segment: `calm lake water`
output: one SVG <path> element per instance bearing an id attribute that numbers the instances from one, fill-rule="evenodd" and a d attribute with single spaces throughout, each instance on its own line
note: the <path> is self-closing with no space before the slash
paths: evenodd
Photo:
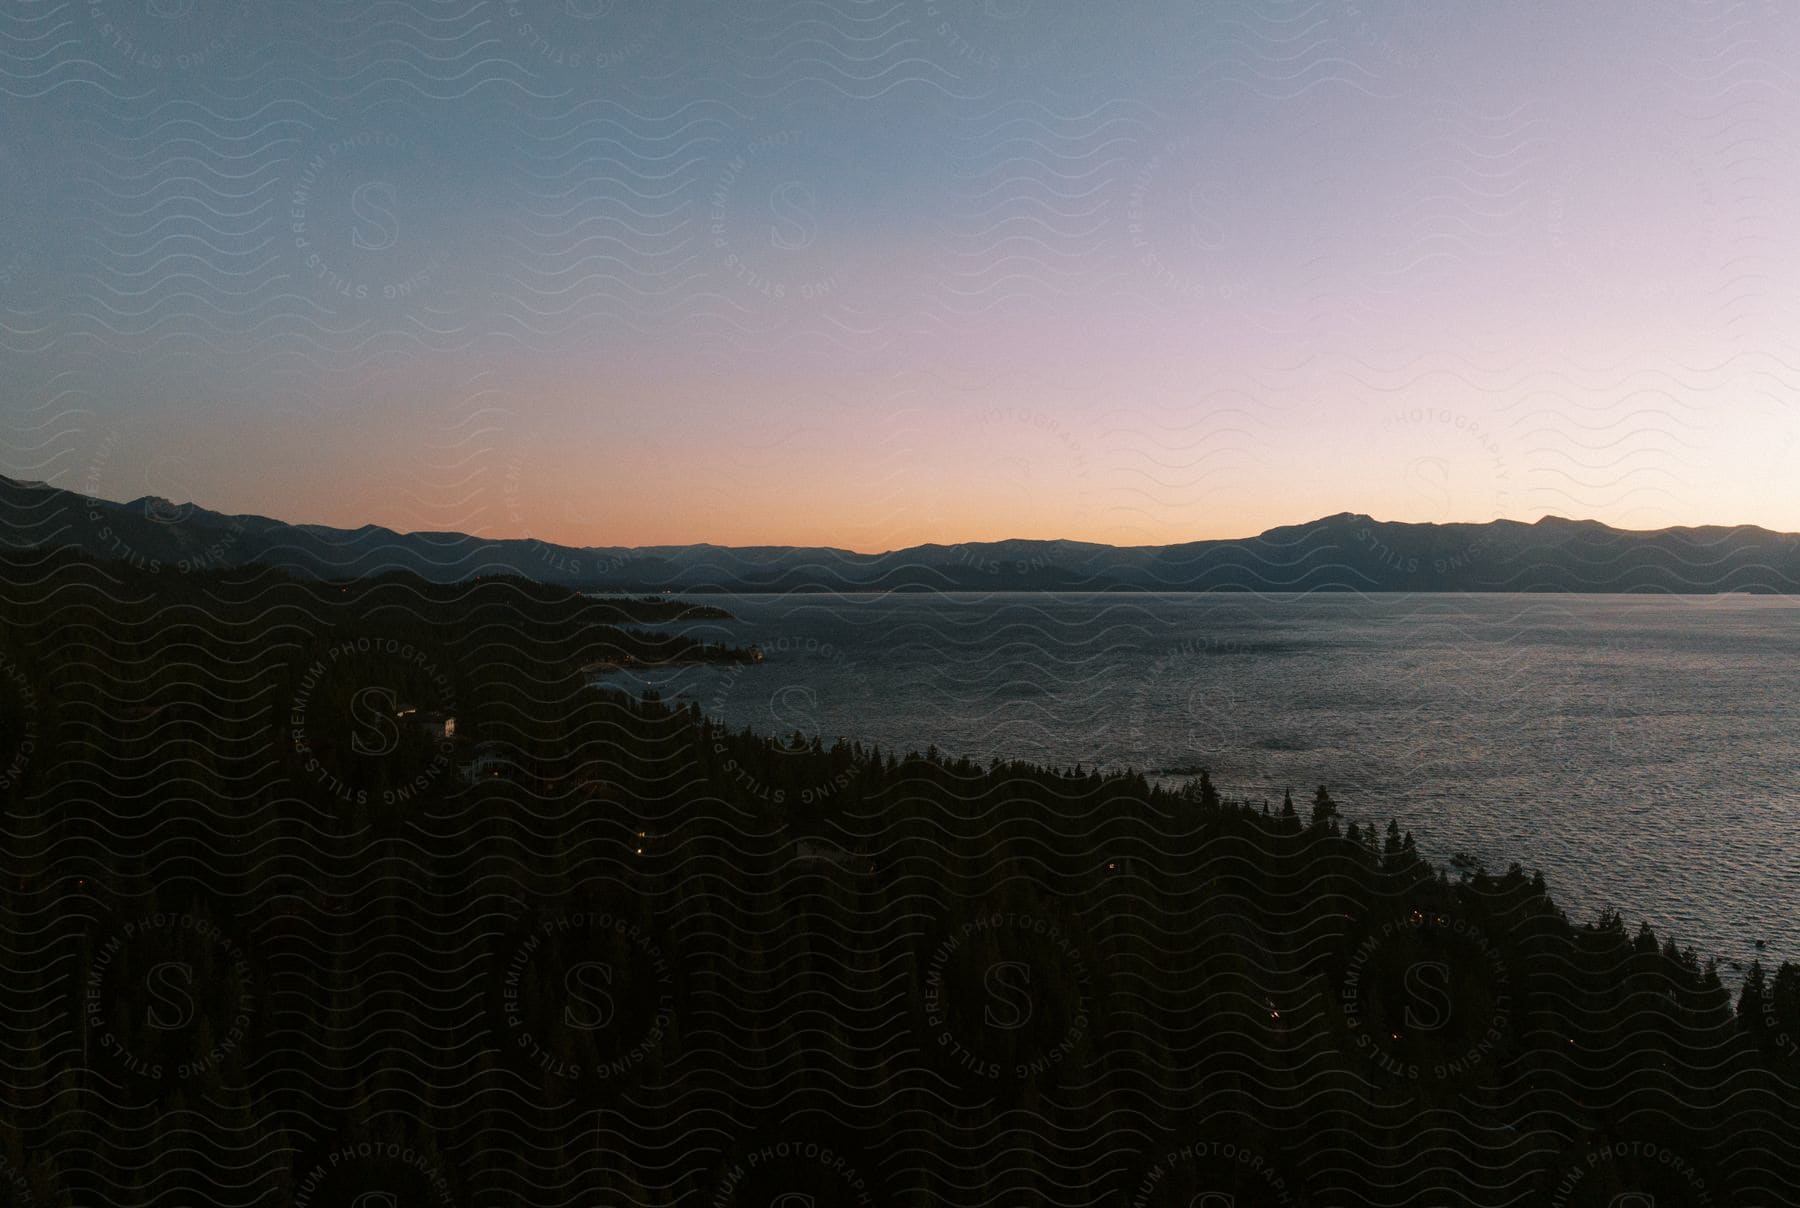
<path id="1" fill-rule="evenodd" d="M 1580 922 L 1611 905 L 1704 953 L 1747 962 L 1760 938 L 1773 956 L 1800 958 L 1800 600 L 1770 597 L 1486 596 L 904 594 L 880 596 L 709 596 L 738 619 L 676 625 L 696 637 L 763 646 L 768 661 L 745 669 L 691 668 L 613 683 L 692 700 L 736 726 L 873 740 L 885 749 L 935 746 L 950 754 L 1170 770 L 1206 765 L 1226 795 L 1278 801 L 1289 785 L 1302 811 L 1314 785 L 1325 782 L 1351 819 L 1400 821 L 1438 863 L 1464 850 L 1498 871 L 1514 860 L 1544 871 L 1559 902 Z"/>

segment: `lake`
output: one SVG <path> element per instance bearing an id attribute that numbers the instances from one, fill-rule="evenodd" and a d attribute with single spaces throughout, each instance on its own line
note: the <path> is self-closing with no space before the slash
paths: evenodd
<path id="1" fill-rule="evenodd" d="M 1181 770 L 1206 765 L 1226 796 L 1278 802 L 1289 785 L 1303 814 L 1315 785 L 1326 783 L 1349 819 L 1401 822 L 1436 863 L 1465 851 L 1498 872 L 1512 861 L 1543 870 L 1559 903 L 1580 923 L 1609 905 L 1704 953 L 1747 963 L 1762 939 L 1769 955 L 1800 959 L 1800 600 L 1762 596 L 1218 594 L 922 594 L 705 596 L 737 618 L 672 626 L 695 637 L 762 646 L 767 661 L 748 668 L 690 667 L 605 682 L 694 702 L 737 727 L 863 739 L 901 750 L 935 745 L 948 754 L 1143 769 L 1177 782 Z"/>

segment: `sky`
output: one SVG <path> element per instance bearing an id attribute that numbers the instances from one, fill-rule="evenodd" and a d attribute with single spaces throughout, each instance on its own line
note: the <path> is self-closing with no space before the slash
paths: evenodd
<path id="1" fill-rule="evenodd" d="M 860 550 L 1018 537 L 1148 544 L 1247 534 L 1346 510 L 1404 522 L 1576 516 L 1633 528 L 1733 522 L 1800 531 L 1799 225 L 1800 7 L 1779 3 L 1477 4 L 1440 0 L 1220 0 L 1100 5 L 1072 0 L 343 0 L 8 0 L 0 25 L 0 471 L 111 499 L 152 495 L 304 522 L 535 537 L 570 544 L 825 544 Z"/>

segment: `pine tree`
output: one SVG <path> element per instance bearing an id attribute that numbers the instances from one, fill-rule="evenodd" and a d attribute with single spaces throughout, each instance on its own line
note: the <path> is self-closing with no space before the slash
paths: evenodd
<path id="1" fill-rule="evenodd" d="M 1768 1025 L 1765 1010 L 1767 984 L 1765 972 L 1759 960 L 1753 960 L 1745 975 L 1736 1010 L 1739 1029 L 1760 1046 Z"/>
<path id="2" fill-rule="evenodd" d="M 1313 801 L 1311 820 L 1311 825 L 1318 827 L 1326 826 L 1339 815 L 1338 807 L 1329 794 L 1326 787 L 1321 784 L 1317 789 Z"/>

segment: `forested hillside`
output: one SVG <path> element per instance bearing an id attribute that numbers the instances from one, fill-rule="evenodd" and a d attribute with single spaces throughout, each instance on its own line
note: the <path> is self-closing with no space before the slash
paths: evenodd
<path id="1" fill-rule="evenodd" d="M 64 556 L 11 561 L 0 588 L 4 879 L 0 883 L 0 1058 L 8 1070 L 0 1149 L 15 1204 L 340 1204 L 380 1191 L 394 1204 L 799 1205 L 853 1203 L 1756 1205 L 1800 1181 L 1800 966 L 1751 969 L 1736 1000 L 1705 961 L 1620 917 L 1569 921 L 1536 876 L 1428 868 L 1399 820 L 1343 818 L 1324 788 L 1283 803 L 1222 801 L 1204 776 L 1173 792 L 1134 775 L 992 763 L 723 730 L 697 711 L 593 688 L 591 668 L 632 660 L 756 658 L 628 629 L 681 605 L 593 601 L 507 579 L 438 589 L 402 576 L 375 583 L 304 583 L 262 570 L 172 577 Z"/>

